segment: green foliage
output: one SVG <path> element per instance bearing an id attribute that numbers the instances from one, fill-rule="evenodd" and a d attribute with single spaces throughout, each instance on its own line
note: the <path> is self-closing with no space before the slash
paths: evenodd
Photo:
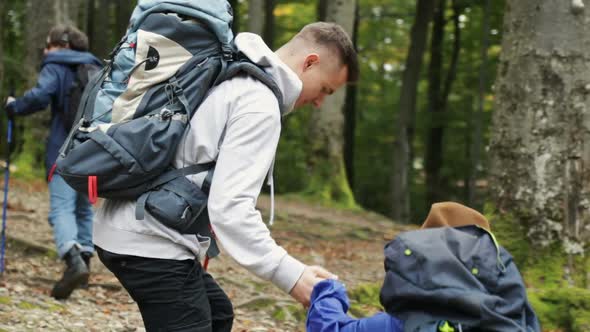
<path id="1" fill-rule="evenodd" d="M 585 332 L 590 330 L 590 291 L 586 289 L 571 287 L 558 288 L 545 290 L 530 290 L 528 294 L 530 302 L 539 318 L 541 322 L 542 326 L 545 330 L 554 330 L 563 329 L 570 332 Z"/>

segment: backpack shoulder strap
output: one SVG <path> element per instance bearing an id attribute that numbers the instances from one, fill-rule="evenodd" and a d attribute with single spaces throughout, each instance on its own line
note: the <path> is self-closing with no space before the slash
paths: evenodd
<path id="1" fill-rule="evenodd" d="M 279 104 L 281 114 L 283 114 L 287 111 L 283 105 L 283 95 L 278 85 L 270 74 L 266 73 L 263 68 L 255 64 L 243 56 L 239 56 L 237 60 L 229 62 L 226 67 L 224 72 L 220 76 L 215 84 L 217 84 L 243 73 L 250 75 L 264 84 L 271 90 L 277 99 Z"/>

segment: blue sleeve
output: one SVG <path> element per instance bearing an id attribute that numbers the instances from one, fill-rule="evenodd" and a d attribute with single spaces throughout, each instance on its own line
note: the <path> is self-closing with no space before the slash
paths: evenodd
<path id="1" fill-rule="evenodd" d="M 53 96 L 56 96 L 59 86 L 59 80 L 58 65 L 49 64 L 42 67 L 36 86 L 27 92 L 20 98 L 8 105 L 14 114 L 25 115 L 46 109 L 51 102 Z"/>
<path id="2" fill-rule="evenodd" d="M 311 304 L 308 313 L 306 326 L 308 332 L 371 332 L 375 331 L 392 332 L 403 332 L 403 327 L 401 321 L 386 313 L 380 313 L 368 318 L 358 319 L 354 319 L 346 314 L 349 306 L 349 301 L 344 286 L 337 281 L 331 280 L 326 280 L 317 284 L 314 288 L 311 299 Z"/>

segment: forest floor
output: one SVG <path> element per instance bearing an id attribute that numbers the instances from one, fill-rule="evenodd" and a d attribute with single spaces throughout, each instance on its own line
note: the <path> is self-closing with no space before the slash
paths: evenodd
<path id="1" fill-rule="evenodd" d="M 53 285 L 61 275 L 63 265 L 56 255 L 51 230 L 47 221 L 48 197 L 45 183 L 11 181 L 8 202 L 6 268 L 4 275 L 0 277 L 0 331 L 144 331 L 139 310 L 112 274 L 94 257 L 91 264 L 92 268 L 90 286 L 87 290 L 77 289 L 67 301 L 58 301 L 48 295 Z M 297 198 L 289 197 L 278 197 L 275 207 L 275 223 L 271 230 L 273 237 L 293 255 L 308 264 L 320 265 L 337 274 L 350 290 L 367 283 L 381 282 L 383 275 L 383 245 L 397 233 L 410 227 L 395 224 L 383 216 L 372 213 L 331 209 L 314 205 Z M 273 285 L 250 274 L 225 254 L 210 262 L 209 271 L 225 290 L 234 304 L 236 316 L 233 331 L 243 332 L 284 331 L 304 331 L 305 309 Z M 258 203 L 266 221 L 269 203 L 267 197 L 262 196 Z"/>

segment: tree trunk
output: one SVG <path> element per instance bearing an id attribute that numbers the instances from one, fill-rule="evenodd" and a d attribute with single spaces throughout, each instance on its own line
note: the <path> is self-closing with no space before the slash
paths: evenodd
<path id="1" fill-rule="evenodd" d="M 89 3 L 88 35 L 90 43 L 90 51 L 100 59 L 105 59 L 113 47 L 110 36 L 111 36 L 111 27 L 110 23 L 111 15 L 109 15 L 110 11 L 110 5 L 109 0 L 90 0 Z"/>
<path id="2" fill-rule="evenodd" d="M 446 0 L 439 0 L 433 16 L 432 33 L 430 48 L 430 62 L 428 72 L 428 106 L 427 108 L 430 126 L 427 136 L 425 161 L 426 183 L 426 193 L 427 207 L 437 201 L 441 195 L 441 187 L 440 170 L 442 162 L 442 132 L 444 112 L 442 108 L 442 86 L 441 86 L 443 66 L 443 45 L 444 33 L 446 22 L 445 18 Z"/>
<path id="3" fill-rule="evenodd" d="M 232 30 L 234 34 L 235 37 L 240 30 L 240 14 L 239 1 L 237 0 L 230 0 L 229 2 L 232 8 L 233 13 L 233 17 Z"/>
<path id="4" fill-rule="evenodd" d="M 266 16 L 266 9 L 265 11 L 266 0 L 249 0 L 248 9 L 248 20 L 247 31 L 263 36 Z"/>
<path id="5" fill-rule="evenodd" d="M 566 253 L 570 257 L 559 264 L 562 280 L 588 287 L 588 277 L 583 267 L 576 267 L 571 255 L 581 254 L 589 243 L 590 229 L 590 59 L 590 8 L 582 9 L 582 1 L 530 0 L 510 0 L 507 4 L 504 20 L 504 36 L 496 86 L 496 111 L 493 116 L 493 131 L 490 145 L 492 194 L 498 211 L 502 216 L 513 215 L 511 228 L 520 228 L 531 248 L 529 256 L 540 256 L 546 247 L 552 256 Z"/>
<path id="6" fill-rule="evenodd" d="M 275 28 L 274 23 L 274 9 L 276 4 L 276 0 L 250 0 L 249 5 L 249 11 L 248 31 L 260 35 L 268 46 L 273 50 L 274 36 L 274 32 Z"/>
<path id="7" fill-rule="evenodd" d="M 345 111 L 344 140 L 344 156 L 345 170 L 347 175 L 347 179 L 351 189 L 354 189 L 354 157 L 356 125 L 356 105 L 358 88 L 356 84 L 351 84 L 346 87 Z M 359 20 L 360 16 L 358 2 L 355 7 L 355 17 L 352 36 L 352 39 L 356 49 L 357 48 L 358 28 Z"/>
<path id="8" fill-rule="evenodd" d="M 439 201 L 444 200 L 447 184 L 441 176 L 441 169 L 443 165 L 443 142 L 446 125 L 448 98 L 455 78 L 460 47 L 460 37 L 459 17 L 461 13 L 461 9 L 458 5 L 456 0 L 453 0 L 453 20 L 454 30 L 453 49 L 447 74 L 443 86 L 442 82 L 444 55 L 443 45 L 444 33 L 446 22 L 444 15 L 446 7 L 446 0 L 440 0 L 434 16 L 433 35 L 431 40 L 429 78 L 429 98 L 428 109 L 430 120 L 430 126 L 426 148 L 426 156 L 425 161 L 427 206 Z"/>
<path id="9" fill-rule="evenodd" d="M 346 89 L 339 89 L 336 93 L 326 98 L 320 110 L 316 110 L 312 114 L 310 133 L 311 149 L 311 154 L 309 163 L 311 174 L 309 193 L 327 202 L 334 201 L 347 206 L 354 206 L 355 202 L 347 180 L 343 157 L 344 125 L 344 114 L 343 110 L 346 96 Z M 337 23 L 343 27 L 348 34 L 352 36 L 355 17 L 355 0 L 343 0 L 341 1 L 329 1 L 326 5 L 326 16 L 324 20 Z"/>
<path id="10" fill-rule="evenodd" d="M 23 69 L 23 77 L 27 77 L 26 88 L 30 90 L 35 84 L 37 79 L 44 48 L 49 30 L 56 24 L 70 24 L 74 21 L 68 16 L 68 0 L 47 1 L 43 0 L 27 0 L 26 11 L 26 21 L 35 23 L 25 25 L 25 45 L 27 49 Z M 33 174 L 38 173 L 40 169 L 44 169 L 44 145 L 40 142 L 44 142 L 48 134 L 50 112 L 39 112 L 27 117 L 20 117 L 16 119 L 17 126 L 14 140 L 18 147 L 15 162 L 20 172 L 26 174 Z"/>
<path id="11" fill-rule="evenodd" d="M 488 63 L 489 32 L 490 0 L 485 0 L 483 12 L 483 20 L 481 36 L 481 65 L 479 70 L 478 105 L 478 110 L 472 114 L 473 132 L 473 138 L 470 145 L 470 149 L 471 168 L 469 174 L 469 180 L 467 185 L 468 191 L 468 203 L 473 207 L 477 207 L 477 182 L 479 170 L 481 162 L 481 149 L 483 138 L 482 128 L 483 116 L 483 110 L 486 80 L 486 70 Z"/>
<path id="12" fill-rule="evenodd" d="M 134 1 L 124 0 L 115 1 L 115 8 L 116 14 L 114 28 L 114 41 L 117 42 L 124 36 L 127 30 L 129 23 L 130 18 L 135 5 Z M 111 49 L 116 45 L 111 45 Z"/>
<path id="13" fill-rule="evenodd" d="M 428 37 L 428 25 L 431 20 L 435 3 L 431 0 L 418 0 L 416 6 L 416 15 L 411 31 L 411 43 L 406 59 L 405 68 L 402 78 L 402 83 L 396 125 L 396 137 L 393 150 L 394 158 L 392 184 L 392 217 L 397 221 L 410 222 L 410 183 L 408 179 L 412 169 L 412 146 L 414 134 L 417 88 L 422 64 L 422 60 Z"/>
<path id="14" fill-rule="evenodd" d="M 266 0 L 265 7 L 265 23 L 263 37 L 264 40 L 269 47 L 269 48 L 274 50 L 275 28 L 274 11 L 276 3 L 276 0 Z"/>

